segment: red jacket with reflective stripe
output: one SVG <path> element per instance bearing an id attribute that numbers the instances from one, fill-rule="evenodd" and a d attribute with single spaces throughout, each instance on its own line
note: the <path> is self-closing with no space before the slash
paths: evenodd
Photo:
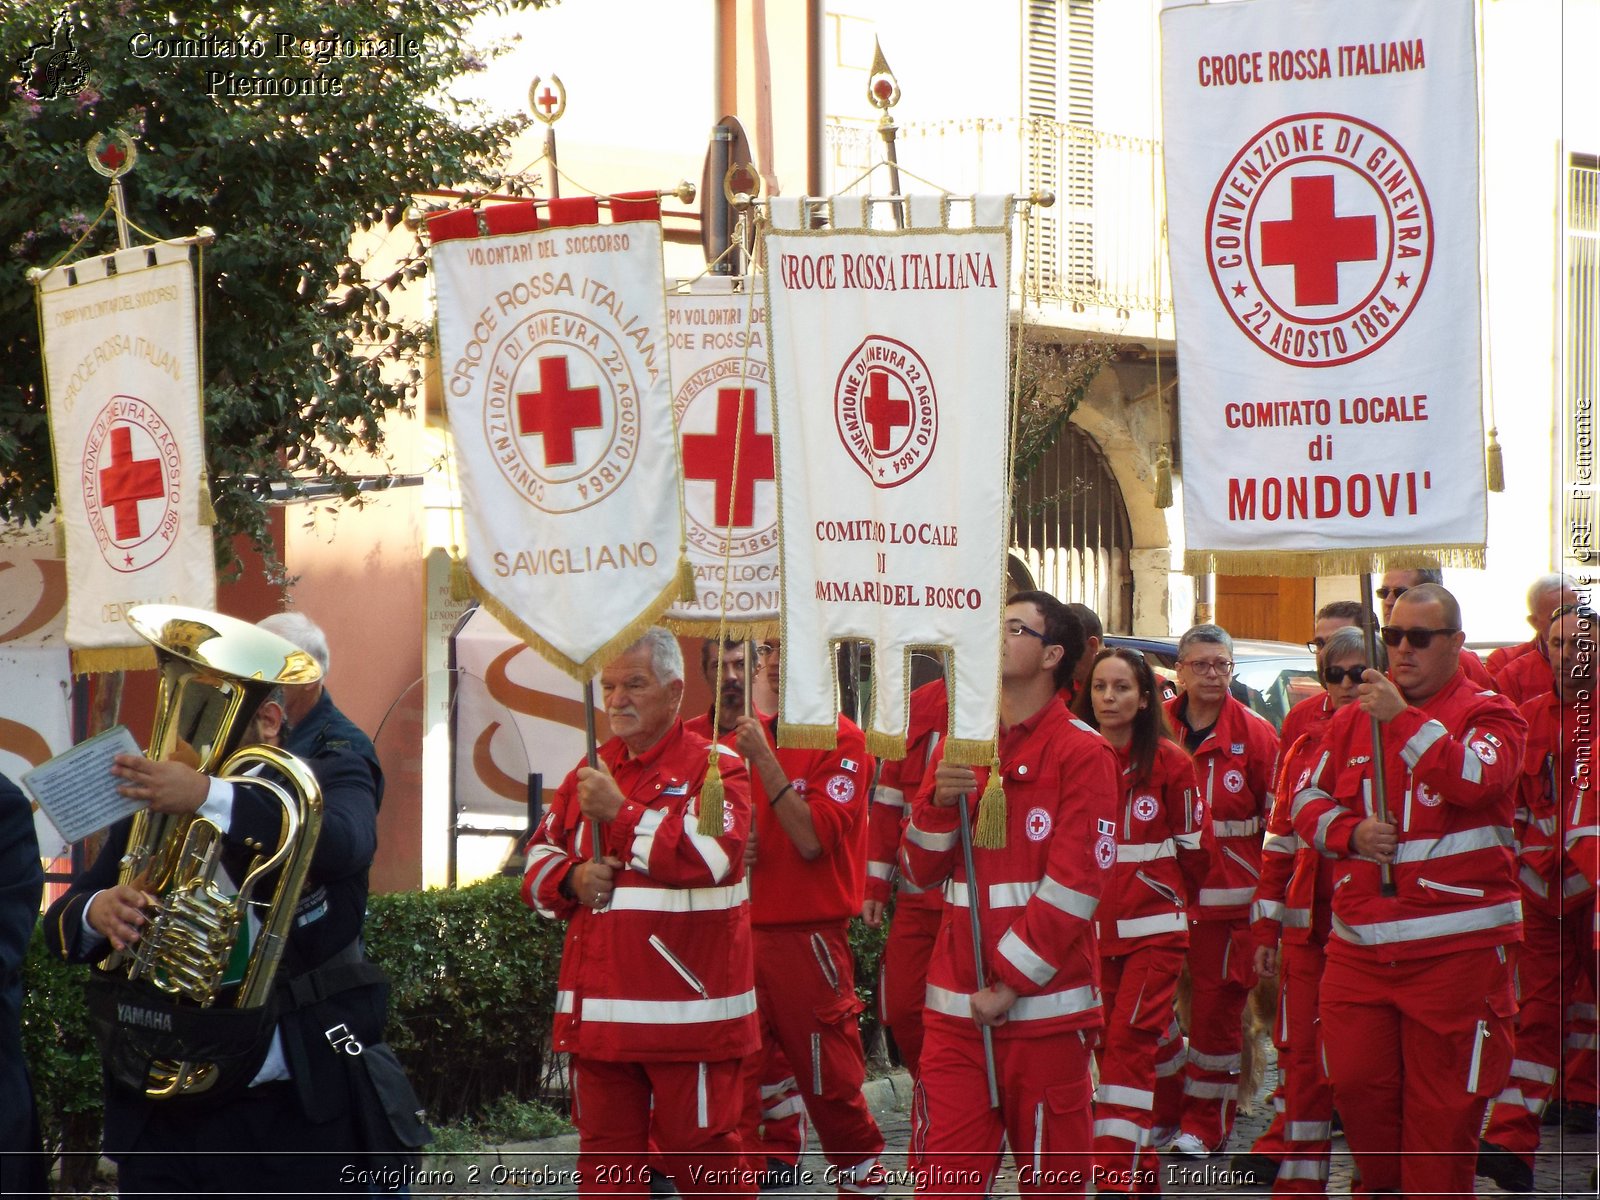
<path id="1" fill-rule="evenodd" d="M 1536 637 L 1526 642 L 1504 647 L 1497 647 L 1490 652 L 1485 665 L 1491 676 L 1497 680 L 1501 672 L 1513 661 L 1531 652 L 1537 652 L 1541 641 Z"/>
<path id="2" fill-rule="evenodd" d="M 993 1030 L 996 1038 L 1025 1038 L 1043 1032 L 1098 1027 L 1101 1023 L 1097 946 L 1092 932 L 1095 910 L 1115 862 L 1116 809 L 1121 790 L 1115 753 L 1103 738 L 1052 700 L 1027 720 L 1001 732 L 999 751 L 1007 808 L 1006 846 L 999 849 L 974 848 L 986 982 L 1003 981 L 1020 993 L 1007 1022 Z M 924 1021 L 951 1024 L 977 1036 L 968 1001 L 976 989 L 966 876 L 958 834 L 959 807 L 933 804 L 933 770 L 929 767 L 902 842 L 902 867 L 919 887 L 945 886 L 945 911 L 930 962 Z M 969 806 L 974 821 L 989 769 L 977 767 L 978 784 Z"/>
<path id="3" fill-rule="evenodd" d="M 1308 782 L 1320 757 L 1333 713 L 1325 697 L 1314 697 L 1295 708 L 1296 713 L 1314 701 L 1321 707 L 1313 719 L 1303 719 L 1297 723 L 1302 731 L 1293 743 L 1286 741 L 1264 844 L 1262 874 L 1251 909 L 1251 929 L 1258 945 L 1273 947 L 1281 940 L 1290 944 L 1325 943 L 1331 924 L 1330 908 L 1332 880 L 1329 861 L 1297 836 L 1290 818 L 1293 799 L 1300 786 Z"/>
<path id="4" fill-rule="evenodd" d="M 1553 692 L 1554 680 L 1552 668 L 1546 655 L 1537 651 L 1519 656 L 1506 666 L 1495 678 L 1495 689 L 1519 707 L 1531 700 Z"/>
<path id="5" fill-rule="evenodd" d="M 1582 832 L 1592 821 L 1586 816 L 1583 793 L 1592 789 L 1597 733 L 1594 723 L 1596 714 L 1574 705 L 1562 705 L 1553 690 L 1524 703 L 1520 709 L 1529 726 L 1516 818 L 1519 871 L 1525 905 L 1552 916 L 1571 912 L 1594 902 L 1594 884 L 1579 867 L 1578 853 L 1568 854 L 1568 845 L 1595 834 Z"/>
<path id="6" fill-rule="evenodd" d="M 1124 788 L 1116 813 L 1117 862 L 1096 909 L 1095 924 L 1102 956 L 1124 955 L 1145 944 L 1188 945 L 1188 916 L 1207 872 L 1210 850 L 1209 815 L 1200 794 L 1192 760 L 1179 744 L 1161 737 L 1148 777 L 1133 782 L 1129 758 L 1121 749 L 1116 751 Z"/>
<path id="7" fill-rule="evenodd" d="M 1263 829 L 1272 804 L 1272 776 L 1278 749 L 1277 734 L 1271 724 L 1228 694 L 1213 730 L 1193 755 L 1199 786 L 1212 822 L 1214 838 L 1207 878 L 1201 889 L 1193 916 L 1199 920 L 1246 920 L 1260 875 Z M 1184 728 L 1183 716 L 1188 697 L 1182 694 L 1166 704 L 1167 717 L 1181 738 Z"/>
<path id="8" fill-rule="evenodd" d="M 1372 812 L 1367 797 L 1372 785 L 1372 721 L 1355 703 L 1335 714 L 1319 764 L 1293 801 L 1292 820 L 1299 837 L 1342 860 L 1334 867 L 1333 930 L 1328 942 L 1328 955 L 1395 961 L 1521 941 L 1521 907 L 1513 842 L 1515 796 L 1526 738 L 1526 723 L 1509 701 L 1493 692 L 1479 692 L 1459 670 L 1437 694 L 1383 725 L 1389 818 L 1397 828 L 1398 848 L 1392 872 L 1397 895 L 1382 896 L 1378 864 L 1350 857 L 1353 830 Z"/>
<path id="9" fill-rule="evenodd" d="M 750 821 L 748 778 L 742 759 L 723 748 L 718 766 L 725 792 L 724 834 L 713 839 L 698 834 L 699 795 L 707 770 L 710 743 L 675 724 L 663 739 L 637 758 L 616 737 L 598 749 L 626 800 L 616 818 L 602 825 L 602 851 L 623 860 L 610 905 L 596 912 L 562 897 L 559 883 L 578 862 L 593 857 L 594 848 L 576 796 L 576 769 L 566 777 L 529 845 L 522 891 L 524 902 L 544 916 L 569 922 L 559 972 L 553 1048 L 607 1061 L 708 1061 L 742 1057 L 759 1046 L 748 900 L 742 856 Z"/>
<path id="10" fill-rule="evenodd" d="M 902 833 L 935 748 L 946 732 L 948 717 L 948 695 L 944 679 L 938 678 L 914 690 L 910 696 L 907 735 L 907 753 L 901 760 L 885 761 L 869 808 L 866 898 L 886 903 L 890 899 L 891 885 L 898 882 L 899 902 L 935 907 L 943 903 L 939 896 L 916 887 L 896 870 Z"/>

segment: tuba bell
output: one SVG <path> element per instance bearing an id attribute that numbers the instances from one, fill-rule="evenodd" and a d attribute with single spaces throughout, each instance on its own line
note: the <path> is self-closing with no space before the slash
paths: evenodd
<path id="1" fill-rule="evenodd" d="M 160 814 L 145 810 L 134 817 L 118 881 L 157 896 L 157 907 L 137 943 L 103 962 L 101 970 L 152 987 L 169 998 L 208 1009 L 238 983 L 227 1002 L 239 1009 L 258 1009 L 268 1001 L 321 827 L 322 793 L 306 763 L 282 750 L 262 744 L 243 745 L 256 711 L 278 686 L 317 682 L 322 672 L 315 660 L 286 640 L 246 622 L 203 610 L 167 605 L 139 605 L 128 610 L 127 622 L 156 649 L 160 673 L 151 741 L 146 756 L 152 759 L 180 758 L 205 774 L 266 789 L 283 808 L 278 843 L 255 851 L 233 894 L 222 868 L 222 828 L 199 814 Z M 156 1099 L 205 1092 L 218 1081 L 216 1063 L 160 1060 L 149 1063 L 143 1093 Z M 257 900 L 254 893 L 275 873 L 270 899 Z M 264 766 L 288 782 L 243 773 Z M 251 913 L 259 918 L 259 929 L 249 938 Z"/>

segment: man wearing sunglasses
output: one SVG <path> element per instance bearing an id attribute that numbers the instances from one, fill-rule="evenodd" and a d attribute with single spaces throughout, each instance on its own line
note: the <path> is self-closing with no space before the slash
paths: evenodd
<path id="1" fill-rule="evenodd" d="M 1563 1069 L 1563 1019 L 1580 979 L 1595 984 L 1593 863 L 1597 837 L 1592 803 L 1586 803 L 1595 763 L 1597 713 L 1594 708 L 1596 617 L 1592 610 L 1568 604 L 1556 609 L 1548 628 L 1548 655 L 1554 671 L 1552 690 L 1522 705 L 1529 727 L 1517 818 L 1524 914 L 1524 943 L 1517 965 L 1521 1005 L 1510 1081 L 1493 1106 L 1478 1160 L 1478 1174 L 1493 1178 L 1506 1191 L 1527 1192 L 1533 1187 L 1532 1158 L 1540 1143 L 1540 1116 L 1552 1096 Z"/>
<path id="2" fill-rule="evenodd" d="M 1328 1073 L 1365 1189 L 1374 1194 L 1472 1196 L 1475 1151 L 1486 1105 L 1510 1076 L 1515 1005 L 1511 957 L 1523 933 L 1512 838 L 1514 802 L 1527 724 L 1505 698 L 1478 690 L 1460 670 L 1460 609 L 1453 595 L 1437 584 L 1420 584 L 1393 603 L 1382 637 L 1390 653 L 1390 675 L 1366 671 L 1355 702 L 1334 715 L 1323 756 L 1293 800 L 1292 817 L 1297 835 L 1333 858 L 1333 922 L 1319 1001 Z M 1385 781 L 1384 820 L 1373 803 L 1373 717 L 1381 728 Z"/>
<path id="3" fill-rule="evenodd" d="M 1528 623 L 1536 630 L 1532 642 L 1513 649 L 1520 652 L 1503 663 L 1494 674 L 1496 689 L 1520 706 L 1532 699 L 1549 695 L 1556 684 L 1546 641 L 1554 612 L 1559 608 L 1578 604 L 1578 595 L 1560 575 L 1547 575 L 1538 580 L 1530 590 Z"/>
<path id="4" fill-rule="evenodd" d="M 1261 868 L 1263 826 L 1272 805 L 1272 775 L 1279 741 L 1274 727 L 1229 693 L 1234 657 L 1231 637 L 1217 625 L 1196 625 L 1179 638 L 1178 677 L 1184 691 L 1165 706 L 1173 729 L 1193 756 L 1214 835 L 1208 871 L 1192 915 L 1188 959 L 1192 987 L 1188 1049 L 1175 1149 L 1189 1157 L 1205 1157 L 1226 1146 L 1236 1115 L 1242 1047 L 1241 1015 L 1255 978 L 1249 914 Z M 1155 1120 L 1162 1127 L 1169 1123 L 1176 1074 L 1158 1084 Z"/>
<path id="5" fill-rule="evenodd" d="M 1442 587 L 1442 571 L 1435 569 L 1391 569 L 1383 575 L 1381 584 L 1375 589 L 1379 598 L 1383 624 L 1389 624 L 1394 605 L 1409 589 L 1424 584 L 1431 584 Z M 1460 668 L 1472 682 L 1482 689 L 1493 690 L 1495 686 L 1493 676 L 1474 652 L 1465 649 L 1464 644 L 1458 654 Z"/>

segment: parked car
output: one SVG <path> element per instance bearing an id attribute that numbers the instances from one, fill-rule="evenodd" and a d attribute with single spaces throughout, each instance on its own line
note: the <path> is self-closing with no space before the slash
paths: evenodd
<path id="1" fill-rule="evenodd" d="M 1303 699 L 1321 692 L 1315 657 L 1304 644 L 1235 639 L 1232 690 L 1236 697 L 1279 729 L 1290 708 Z M 1176 675 L 1178 639 L 1174 637 L 1142 637 L 1110 635 L 1105 638 L 1105 645 L 1127 647 L 1143 654 L 1156 674 L 1165 681 L 1171 696 L 1177 693 Z"/>

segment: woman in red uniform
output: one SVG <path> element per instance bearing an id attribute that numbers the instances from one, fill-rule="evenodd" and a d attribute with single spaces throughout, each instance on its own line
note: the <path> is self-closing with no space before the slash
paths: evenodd
<path id="1" fill-rule="evenodd" d="M 1100 652 L 1076 706 L 1080 718 L 1100 731 L 1117 752 L 1124 790 L 1117 814 L 1116 866 L 1095 915 L 1100 954 L 1105 1027 L 1099 1052 L 1100 1084 L 1096 1094 L 1094 1134 L 1096 1182 L 1100 1192 L 1160 1194 L 1158 1163 L 1151 1136 L 1158 1044 L 1172 1022 L 1174 995 L 1188 940 L 1188 910 L 1206 874 L 1209 854 L 1202 837 L 1209 823 L 1191 759 L 1172 738 L 1150 666 L 1139 653 L 1120 647 Z"/>

